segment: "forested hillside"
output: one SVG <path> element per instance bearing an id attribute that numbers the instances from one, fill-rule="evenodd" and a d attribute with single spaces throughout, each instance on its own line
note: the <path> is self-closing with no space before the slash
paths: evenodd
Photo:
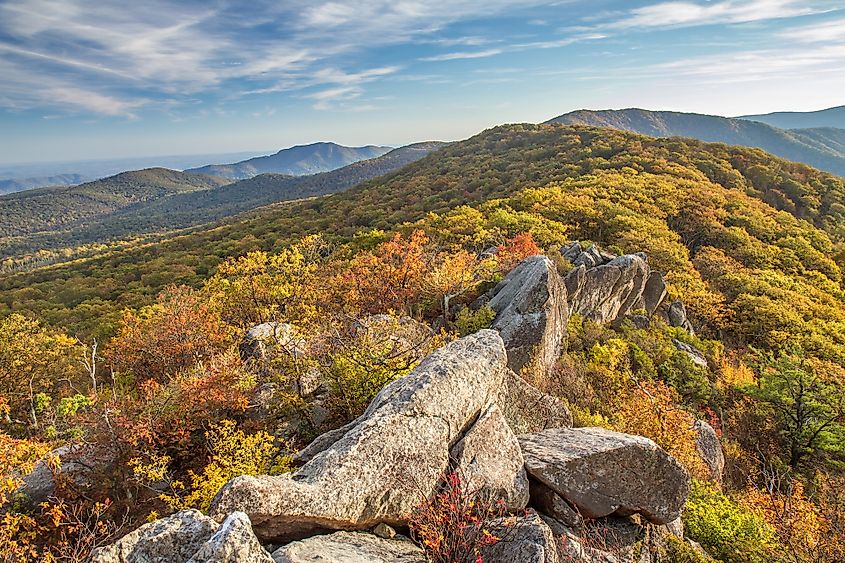
<path id="1" fill-rule="evenodd" d="M 270 205 L 216 226 L 158 242 L 111 250 L 95 257 L 0 278 L 0 442 L 8 452 L 0 458 L 0 502 L 9 517 L 0 524 L 1 549 L 28 562 L 65 545 L 86 553 L 161 515 L 188 508 L 214 512 L 223 504 L 252 511 L 265 493 L 245 502 L 229 480 L 240 474 L 284 474 L 305 462 L 304 480 L 327 460 L 358 459 L 350 439 L 374 448 L 365 431 L 323 435 L 359 418 L 382 387 L 405 375 L 428 381 L 467 360 L 472 378 L 502 375 L 505 351 L 491 330 L 441 349 L 442 345 L 491 325 L 508 344 L 508 365 L 557 413 L 557 426 L 596 427 L 648 437 L 672 458 L 661 466 L 674 475 L 672 506 L 661 517 L 636 505 L 654 524 L 666 524 L 682 510 L 686 534 L 719 560 L 739 563 L 840 561 L 845 538 L 845 447 L 845 321 L 844 292 L 845 180 L 756 150 L 677 138 L 659 139 L 611 129 L 552 125 L 504 125 L 443 148 L 384 176 L 333 195 Z M 503 281 L 548 285 L 529 294 L 549 297 L 542 316 L 552 325 L 539 342 L 518 340 L 507 324 L 536 304 Z M 20 479 L 51 449 L 67 463 L 44 506 L 31 503 L 46 485 Z M 612 277 L 608 294 L 626 306 L 609 312 L 585 277 L 609 275 L 616 267 L 641 286 L 635 303 Z M 620 555 L 609 542 L 594 544 L 614 510 L 574 517 L 572 540 Z M 670 540 L 657 547 L 645 530 L 635 549 L 660 549 L 662 561 L 703 561 L 694 545 Z M 376 417 L 373 424 L 429 424 L 423 432 L 408 430 L 417 440 L 456 411 L 449 404 L 426 419 L 431 402 L 422 414 Z M 427 554 L 436 548 L 438 534 L 455 532 L 441 520 L 410 522 Z M 265 544 L 287 536 L 265 518 L 252 521 Z M 375 441 L 425 465 L 411 442 L 380 441 Z M 721 462 L 702 454 L 699 429 L 705 428 Z M 380 502 L 385 482 L 366 481 L 359 490 Z M 436 349 L 456 351 L 457 360 L 423 360 Z M 657 300 L 646 296 L 644 275 L 663 288 Z M 437 395 L 478 399 L 470 386 Z M 455 428 L 486 418 L 468 410 Z M 381 402 L 408 400 L 408 385 Z M 320 448 L 336 448 L 314 465 L 307 465 Z M 338 496 L 324 490 L 317 512 Z M 513 350 L 539 355 L 512 363 Z M 263 194 L 266 186 L 254 182 L 245 186 Z M 30 497 L 17 501 L 18 486 Z M 313 521 L 298 522 L 313 533 Z M 525 274 L 539 265 L 543 275 Z M 372 527 L 365 517 L 354 526 Z"/>
<path id="2" fill-rule="evenodd" d="M 214 188 L 167 192 L 150 197 L 151 183 L 134 183 L 139 178 L 150 176 L 150 171 L 128 173 L 74 189 L 70 195 L 54 198 L 51 190 L 38 199 L 39 207 L 29 204 L 33 212 L 40 208 L 48 217 L 56 217 L 68 197 L 80 198 L 82 194 L 99 194 L 124 189 L 126 199 L 119 208 L 91 205 L 91 213 L 86 213 L 83 220 L 73 220 L 69 217 L 58 220 L 45 219 L 45 223 L 30 227 L 36 230 L 23 233 L 24 229 L 14 227 L 16 221 L 29 221 L 13 210 L 12 199 L 8 201 L 8 231 L 16 236 L 0 236 L 0 259 L 12 258 L 7 267 L 54 262 L 86 252 L 96 251 L 111 241 L 176 230 L 221 219 L 267 204 L 334 193 L 402 167 L 441 147 L 443 143 L 427 142 L 401 147 L 379 157 L 357 162 L 329 172 L 304 176 L 265 174 L 230 184 L 221 179 L 189 174 L 178 176 Z M 168 178 L 182 173 L 166 171 Z M 73 200 L 71 204 L 81 206 L 83 201 Z M 94 244 L 94 248 L 72 248 Z"/>
<path id="3" fill-rule="evenodd" d="M 842 149 L 842 136 L 845 131 L 834 129 L 779 129 L 767 124 L 749 120 L 698 114 L 636 109 L 594 111 L 580 110 L 559 116 L 549 121 L 566 124 L 609 127 L 648 135 L 666 137 L 676 136 L 693 138 L 698 140 L 759 148 L 788 160 L 801 162 L 845 177 L 845 153 Z"/>
<path id="4" fill-rule="evenodd" d="M 229 182 L 226 180 L 160 168 L 122 173 L 105 179 L 70 187 L 54 187 L 35 189 L 0 197 L 0 241 L 8 237 L 23 236 L 35 233 L 66 228 L 136 204 L 146 203 L 178 194 L 213 189 Z"/>

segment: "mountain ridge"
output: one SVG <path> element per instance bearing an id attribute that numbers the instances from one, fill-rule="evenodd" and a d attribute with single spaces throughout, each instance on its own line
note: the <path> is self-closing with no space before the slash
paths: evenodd
<path id="1" fill-rule="evenodd" d="M 283 149 L 271 155 L 261 156 L 230 164 L 214 164 L 185 170 L 186 172 L 204 174 L 236 180 L 247 179 L 265 173 L 274 173 L 298 176 L 326 172 L 360 161 L 378 157 L 390 151 L 391 147 L 371 145 L 356 147 L 348 147 L 332 142 L 317 142 Z"/>
<path id="2" fill-rule="evenodd" d="M 845 105 L 807 112 L 773 112 L 765 114 L 748 115 L 740 116 L 739 119 L 752 120 L 765 123 L 783 129 L 834 128 L 845 129 Z"/>
<path id="3" fill-rule="evenodd" d="M 845 177 L 845 158 L 838 130 L 782 130 L 767 124 L 743 119 L 692 113 L 648 110 L 637 108 L 628 108 L 620 110 L 578 110 L 549 119 L 546 123 L 555 123 L 609 127 L 657 137 L 688 137 L 707 142 L 720 142 L 726 144 L 759 148 L 786 159 L 803 163 Z"/>

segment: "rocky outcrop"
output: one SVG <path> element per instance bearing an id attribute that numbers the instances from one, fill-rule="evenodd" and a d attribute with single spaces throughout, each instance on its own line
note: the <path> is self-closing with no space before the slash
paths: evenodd
<path id="1" fill-rule="evenodd" d="M 660 272 L 652 271 L 649 275 L 644 286 L 642 294 L 642 304 L 648 315 L 649 316 L 654 315 L 658 308 L 663 302 L 667 295 L 667 287 L 663 276 Z"/>
<path id="2" fill-rule="evenodd" d="M 534 365 L 542 372 L 548 372 L 557 360 L 564 346 L 568 316 L 568 311 L 565 287 L 552 262 L 544 256 L 532 256 L 525 259 L 493 289 L 488 304 L 497 314 L 491 327 L 500 333 L 508 353 L 508 366 L 518 374 L 525 366 Z"/>
<path id="3" fill-rule="evenodd" d="M 247 515 L 241 512 L 235 512 L 227 517 L 216 532 L 205 542 L 187 563 L 274 563 L 269 553 L 262 547 L 252 531 L 251 523 Z"/>
<path id="4" fill-rule="evenodd" d="M 541 482 L 531 478 L 530 483 L 530 497 L 532 506 L 544 514 L 567 526 L 574 527 L 580 526 L 583 520 L 577 510 L 572 506 L 562 497 L 553 490 Z"/>
<path id="5" fill-rule="evenodd" d="M 669 325 L 673 327 L 680 327 L 691 334 L 695 334 L 692 325 L 688 319 L 686 309 L 684 304 L 681 300 L 676 300 L 666 305 L 665 317 Z"/>
<path id="6" fill-rule="evenodd" d="M 246 363 L 251 363 L 263 368 L 268 358 L 268 351 L 272 348 L 279 348 L 295 356 L 301 355 L 303 351 L 304 341 L 296 335 L 294 328 L 289 323 L 265 322 L 249 329 L 245 334 L 240 344 L 239 349 L 242 360 Z"/>
<path id="7" fill-rule="evenodd" d="M 476 492 L 484 499 L 503 499 L 509 511 L 521 510 L 527 505 L 529 493 L 527 476 L 519 444 L 515 436 L 498 407 L 494 403 L 483 413 L 450 452 L 453 463 L 462 479 L 467 490 Z"/>
<path id="8" fill-rule="evenodd" d="M 567 406 L 559 399 L 542 392 L 509 370 L 507 371 L 503 384 L 497 394 L 495 401 L 503 413 L 512 430 L 517 434 L 537 432 L 548 428 L 571 427 L 573 422 L 571 413 Z"/>
<path id="9" fill-rule="evenodd" d="M 274 563 L 425 563 L 426 559 L 423 550 L 407 539 L 385 539 L 367 533 L 355 532 L 338 532 L 328 535 L 321 535 L 287 544 L 273 553 Z"/>
<path id="10" fill-rule="evenodd" d="M 672 339 L 673 346 L 685 355 L 697 366 L 706 369 L 708 368 L 707 360 L 703 353 L 693 346 L 676 339 Z"/>
<path id="11" fill-rule="evenodd" d="M 546 563 L 558 563 L 559 559 L 554 535 L 548 525 L 534 512 L 529 512 L 525 517 L 505 518 L 488 524 L 490 532 L 502 539 L 493 545 L 482 548 L 481 553 L 483 561 L 495 562 Z"/>
<path id="12" fill-rule="evenodd" d="M 679 463 L 649 439 L 596 428 L 546 430 L 540 433 L 521 435 L 519 439 L 529 476 L 551 489 L 575 507 L 584 517 L 595 518 L 614 514 L 625 515 L 639 513 L 652 522 L 660 524 L 671 522 L 679 516 L 689 491 L 689 475 Z"/>
<path id="13" fill-rule="evenodd" d="M 696 420 L 693 427 L 696 434 L 696 450 L 708 469 L 710 480 L 721 483 L 725 465 L 725 457 L 717 434 L 714 428 L 709 424 L 702 420 Z"/>
<path id="14" fill-rule="evenodd" d="M 640 299 L 650 271 L 644 254 L 620 256 L 606 263 L 586 269 L 583 280 L 574 292 L 576 296 L 570 304 L 570 311 L 595 322 L 606 323 L 619 321 L 631 310 L 633 305 Z"/>
<path id="15" fill-rule="evenodd" d="M 484 330 L 447 345 L 428 357 L 410 374 L 393 382 L 380 392 L 362 416 L 338 440 L 316 455 L 295 473 L 281 476 L 243 476 L 230 481 L 218 494 L 212 503 L 211 514 L 218 516 L 240 510 L 248 514 L 258 537 L 265 540 L 295 539 L 328 529 L 366 529 L 380 522 L 402 524 L 422 497 L 433 491 L 449 462 L 449 450 L 492 401 L 505 378 L 507 358 L 502 340 L 495 331 Z"/>
<path id="16" fill-rule="evenodd" d="M 143 526 L 125 536 L 110 546 L 95 550 L 90 559 L 91 563 L 184 563 L 190 560 L 205 543 L 219 529 L 217 522 L 196 510 L 185 510 Z"/>

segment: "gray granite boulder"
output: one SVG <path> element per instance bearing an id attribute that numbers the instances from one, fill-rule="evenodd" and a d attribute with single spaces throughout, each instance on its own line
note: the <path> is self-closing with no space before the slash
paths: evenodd
<path id="1" fill-rule="evenodd" d="M 320 535 L 290 543 L 274 551 L 272 556 L 275 563 L 423 563 L 427 561 L 423 550 L 407 539 L 384 539 L 368 533 L 356 532 L 337 532 L 329 535 Z"/>
<path id="2" fill-rule="evenodd" d="M 527 257 L 493 289 L 488 305 L 498 314 L 490 327 L 500 333 L 508 353 L 508 366 L 517 374 L 526 366 L 535 366 L 543 373 L 550 371 L 564 347 L 568 318 L 568 310 L 565 287 L 552 262 L 544 256 Z"/>
<path id="3" fill-rule="evenodd" d="M 434 490 L 449 465 L 449 450 L 487 407 L 501 388 L 507 373 L 507 357 L 501 337 L 493 330 L 483 330 L 447 345 L 432 354 L 408 375 L 393 382 L 379 393 L 362 416 L 347 428 L 342 436 L 315 455 L 293 474 L 278 476 L 241 476 L 230 481 L 212 501 L 211 514 L 218 517 L 240 510 L 248 514 L 258 537 L 263 540 L 298 539 L 322 531 L 334 529 L 360 530 L 370 528 L 380 522 L 398 525 L 405 523 L 420 499 Z"/>
<path id="4" fill-rule="evenodd" d="M 538 433 L 521 435 L 519 439 L 529 476 L 551 489 L 575 507 L 586 518 L 596 518 L 613 514 L 624 516 L 638 513 L 654 523 L 663 524 L 673 521 L 679 516 L 689 493 L 689 475 L 680 463 L 647 438 L 620 433 L 598 428 L 561 429 L 546 430 Z"/>

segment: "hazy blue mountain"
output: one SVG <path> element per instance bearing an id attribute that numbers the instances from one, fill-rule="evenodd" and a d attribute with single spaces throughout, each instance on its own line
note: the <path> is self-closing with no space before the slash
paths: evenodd
<path id="1" fill-rule="evenodd" d="M 699 114 L 637 109 L 618 110 L 579 110 L 556 117 L 548 121 L 574 125 L 586 125 L 611 128 L 659 137 L 688 137 L 704 141 L 759 148 L 786 159 L 807 164 L 845 177 L 845 150 L 843 146 L 845 131 L 832 129 L 790 130 L 779 129 L 763 123 L 741 119 Z"/>
<path id="2" fill-rule="evenodd" d="M 333 171 L 306 176 L 266 174 L 229 184 L 224 179 L 198 174 L 159 170 L 150 170 L 127 173 L 74 188 L 44 188 L 0 197 L 0 257 L 20 256 L 38 251 L 110 241 L 189 227 L 221 219 L 273 203 L 317 196 L 338 192 L 380 176 L 388 174 L 422 158 L 447 143 L 423 142 L 395 149 L 379 157 L 354 163 Z M 70 206 L 72 212 L 61 212 Z"/>
<path id="3" fill-rule="evenodd" d="M 185 171 L 210 175 L 237 180 L 251 178 L 260 174 L 269 173 L 299 176 L 331 171 L 359 161 L 378 157 L 390 151 L 391 147 L 378 146 L 348 147 L 329 142 L 321 142 L 284 149 L 272 155 L 253 158 L 232 164 L 209 165 Z"/>
<path id="4" fill-rule="evenodd" d="M 739 118 L 762 122 L 779 128 L 786 129 L 829 128 L 845 129 L 845 105 L 822 110 L 809 112 L 778 112 L 766 114 L 742 116 Z"/>
<path id="5" fill-rule="evenodd" d="M 9 193 L 41 187 L 75 185 L 104 178 L 128 171 L 156 168 L 179 170 L 203 165 L 211 160 L 234 160 L 255 156 L 257 151 L 247 152 L 139 157 L 77 161 L 18 163 L 0 163 L 0 194 Z"/>

